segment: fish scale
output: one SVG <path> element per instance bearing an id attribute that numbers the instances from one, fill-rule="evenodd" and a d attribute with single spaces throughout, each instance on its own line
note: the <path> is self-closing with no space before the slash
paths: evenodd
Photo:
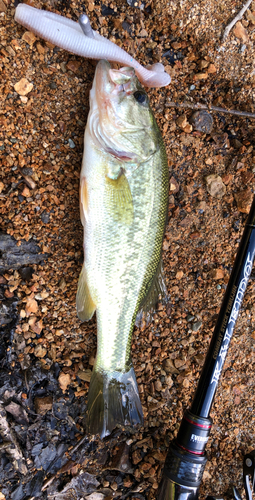
<path id="1" fill-rule="evenodd" d="M 85 133 L 84 154 L 81 175 L 81 196 L 82 218 L 85 222 L 84 239 L 84 266 L 80 277 L 77 296 L 77 309 L 81 319 L 89 319 L 95 309 L 97 317 L 97 353 L 89 389 L 87 415 L 87 430 L 102 437 L 110 433 L 116 425 L 134 425 L 142 422 L 142 410 L 134 371 L 131 358 L 131 340 L 136 316 L 141 306 L 145 307 L 146 298 L 160 276 L 161 251 L 168 208 L 168 170 L 167 159 L 162 139 L 149 105 L 147 96 L 134 75 L 128 70 L 134 89 L 142 92 L 137 97 L 146 101 L 142 107 L 131 94 L 126 95 L 121 89 L 119 95 L 109 76 L 109 63 L 101 60 L 97 68 L 90 99 L 91 106 Z M 110 130 L 109 145 L 105 144 Z M 112 149 L 116 143 L 116 150 Z M 115 125 L 116 131 L 112 133 Z"/>
<path id="2" fill-rule="evenodd" d="M 88 276 L 88 281 L 91 285 L 91 290 L 97 287 L 99 275 L 105 286 L 100 291 L 100 298 L 97 304 L 97 326 L 98 346 L 96 367 L 103 369 L 113 369 L 126 352 L 130 350 L 131 337 L 137 311 L 145 293 L 143 282 L 154 276 L 161 253 L 162 239 L 162 234 L 164 230 L 165 216 L 161 208 L 162 202 L 162 193 L 157 192 L 153 203 L 149 194 L 145 200 L 146 189 L 142 197 L 138 183 L 143 182 L 147 187 L 147 194 L 156 189 L 150 184 L 158 184 L 158 179 L 154 179 L 154 162 L 158 162 L 158 153 L 149 164 L 141 166 L 129 180 L 134 207 L 134 222 L 130 227 L 122 229 L 121 225 L 104 222 L 103 234 L 101 221 L 106 219 L 105 204 L 101 203 L 101 212 L 97 212 L 91 206 L 97 221 L 93 236 L 93 241 L 103 241 L 102 252 L 101 256 L 97 254 L 97 260 L 99 271 L 97 276 L 93 270 Z M 151 229 L 154 225 L 160 226 L 157 235 Z M 118 368 L 126 369 L 126 362 Z M 125 304 L 120 304 L 121 299 L 125 300 Z M 123 284 L 120 291 L 118 283 Z M 152 212 L 151 218 L 147 215 Z M 159 225 L 160 215 L 162 220 Z M 95 191 L 95 197 L 99 196 Z"/>

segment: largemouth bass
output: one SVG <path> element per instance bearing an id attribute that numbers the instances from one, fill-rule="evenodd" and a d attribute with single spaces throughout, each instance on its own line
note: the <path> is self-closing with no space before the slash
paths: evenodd
<path id="1" fill-rule="evenodd" d="M 85 132 L 84 149 L 80 183 L 80 198 L 81 218 L 84 228 L 84 264 L 80 275 L 77 294 L 77 312 L 81 321 L 88 321 L 96 310 L 97 322 L 97 352 L 89 389 L 87 411 L 87 431 L 93 434 L 100 434 L 101 438 L 111 433 L 117 425 L 135 425 L 143 422 L 143 413 L 131 357 L 131 337 L 138 312 L 149 307 L 162 288 L 161 250 L 168 208 L 168 164 L 163 141 L 149 104 L 148 96 L 137 79 L 133 68 L 112 69 L 107 61 L 101 60 L 97 66 L 90 96 L 90 110 Z"/>

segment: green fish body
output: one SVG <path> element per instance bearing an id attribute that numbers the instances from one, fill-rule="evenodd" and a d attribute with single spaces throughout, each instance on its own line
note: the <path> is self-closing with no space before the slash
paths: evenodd
<path id="1" fill-rule="evenodd" d="M 80 275 L 77 294 L 77 312 L 81 321 L 88 321 L 96 310 L 97 322 L 97 353 L 89 389 L 87 412 L 87 432 L 108 436 L 117 425 L 135 425 L 143 422 L 143 414 L 131 357 L 131 341 L 135 320 L 139 311 L 147 306 L 155 292 L 159 293 L 162 287 L 161 262 L 161 252 L 168 207 L 168 164 L 163 141 L 149 105 L 148 97 L 131 68 L 112 69 L 107 61 L 102 60 L 98 63 L 90 96 L 90 111 L 85 132 L 84 153 L 81 174 L 80 191 L 81 219 L 84 226 L 84 264 Z"/>

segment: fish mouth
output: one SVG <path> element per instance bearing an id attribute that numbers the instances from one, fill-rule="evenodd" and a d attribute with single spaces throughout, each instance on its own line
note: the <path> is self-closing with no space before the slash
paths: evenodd
<path id="1" fill-rule="evenodd" d="M 95 88 L 97 96 L 100 100 L 106 97 L 107 94 L 112 96 L 116 96 L 124 92 L 127 95 L 131 94 L 136 90 L 137 86 L 137 80 L 134 69 L 130 67 L 123 67 L 119 69 L 113 69 L 108 61 L 104 60 L 100 60 L 97 65 L 96 69 L 95 80 Z"/>

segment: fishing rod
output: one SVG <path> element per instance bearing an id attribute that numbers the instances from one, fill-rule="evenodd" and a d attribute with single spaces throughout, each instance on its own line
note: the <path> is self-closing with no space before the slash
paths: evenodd
<path id="1" fill-rule="evenodd" d="M 210 412 L 233 332 L 252 269 L 255 253 L 255 197 L 254 197 L 240 243 L 214 331 L 194 397 L 190 409 L 186 410 L 183 416 L 178 433 L 177 438 L 170 443 L 156 500 L 197 500 L 204 470 L 207 461 L 205 449 L 212 425 L 212 420 L 210 416 Z M 252 488 L 255 493 L 255 451 L 244 457 L 243 474 L 244 483 L 247 499 L 251 500 L 252 494 L 249 482 L 249 475 L 252 480 Z M 241 496 L 236 488 L 233 488 L 235 500 L 241 500 Z M 207 500 L 214 498 L 210 496 Z"/>

